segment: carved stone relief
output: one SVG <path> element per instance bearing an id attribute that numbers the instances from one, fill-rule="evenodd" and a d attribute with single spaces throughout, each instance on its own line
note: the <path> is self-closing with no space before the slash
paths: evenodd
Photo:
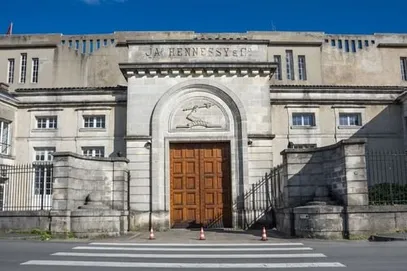
<path id="1" fill-rule="evenodd" d="M 207 98 L 198 97 L 200 98 L 189 99 L 185 102 L 174 111 L 171 122 L 170 130 L 198 130 L 219 129 L 224 130 L 228 128 L 228 121 L 225 113 L 221 106 L 216 102 Z"/>

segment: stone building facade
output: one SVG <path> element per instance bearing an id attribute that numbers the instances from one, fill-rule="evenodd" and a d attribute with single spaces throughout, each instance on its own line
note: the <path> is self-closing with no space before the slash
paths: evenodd
<path id="1" fill-rule="evenodd" d="M 1 141 L 1 164 L 30 163 L 37 160 L 52 160 L 52 152 L 72 152 L 87 156 L 106 157 L 125 156 L 129 161 L 130 178 L 129 205 L 132 229 L 144 227 L 153 221 L 161 227 L 181 227 L 207 224 L 222 216 L 223 227 L 239 227 L 239 197 L 273 167 L 281 163 L 281 152 L 288 147 L 307 148 L 327 146 L 348 138 L 367 138 L 367 149 L 382 150 L 398 150 L 406 148 L 405 91 L 407 84 L 407 35 L 380 34 L 359 36 L 330 35 L 313 32 L 249 32 L 242 34 L 200 34 L 192 32 L 118 32 L 107 35 L 66 36 L 62 35 L 16 35 L 0 37 L 0 82 L 4 82 L 0 93 Z"/>

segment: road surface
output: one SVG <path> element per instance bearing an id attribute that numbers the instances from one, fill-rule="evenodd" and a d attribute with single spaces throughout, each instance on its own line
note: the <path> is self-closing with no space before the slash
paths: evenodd
<path id="1" fill-rule="evenodd" d="M 407 267 L 407 242 L 328 241 L 292 240 L 277 239 L 264 242 L 253 243 L 208 243 L 204 241 L 193 244 L 165 244 L 152 241 L 147 243 L 109 242 L 89 243 L 21 241 L 0 241 L 0 270 L 15 271 L 25 270 L 36 271 L 59 271 L 134 270 L 252 270 L 321 270 L 384 271 L 405 271 Z"/>

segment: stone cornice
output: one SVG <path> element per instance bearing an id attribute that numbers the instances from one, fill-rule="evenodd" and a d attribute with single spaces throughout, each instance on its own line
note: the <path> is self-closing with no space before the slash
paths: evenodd
<path id="1" fill-rule="evenodd" d="M 0 44 L 0 49 L 21 49 L 38 48 L 57 48 L 58 45 L 55 43 L 30 43 L 26 44 Z"/>
<path id="2" fill-rule="evenodd" d="M 52 108 L 57 107 L 57 108 L 68 107 L 73 107 L 94 106 L 110 106 L 125 105 L 127 104 L 127 100 L 124 100 L 120 101 L 86 101 L 82 102 L 72 101 L 50 102 L 46 103 L 32 102 L 20 102 L 17 104 L 17 108 L 39 108 L 48 107 Z"/>
<path id="3" fill-rule="evenodd" d="M 372 93 L 377 92 L 384 93 L 382 92 L 393 93 L 402 92 L 407 90 L 407 86 L 380 86 L 346 85 L 270 85 L 270 92 L 276 91 L 295 92 L 329 92 L 333 93 L 338 92 L 367 93 L 365 92 Z"/>
<path id="4" fill-rule="evenodd" d="M 278 64 L 271 62 L 267 62 L 255 63 L 251 62 L 243 63 L 232 63 L 228 62 L 222 63 L 190 62 L 192 63 L 120 63 L 119 66 L 126 78 L 134 76 L 140 77 L 149 76 L 153 77 L 158 76 L 177 76 L 222 75 L 230 75 L 255 76 L 259 75 L 266 76 L 270 76 L 276 68 Z"/>
<path id="5" fill-rule="evenodd" d="M 124 140 L 129 141 L 148 140 L 151 140 L 152 138 L 152 136 L 148 135 L 128 135 L 124 137 Z"/>
<path id="6" fill-rule="evenodd" d="M 270 41 L 268 40 L 240 38 L 235 38 L 231 39 L 227 38 L 208 38 L 206 39 L 179 39 L 157 40 L 128 40 L 125 42 L 120 42 L 120 46 L 127 45 L 143 45 L 156 44 L 154 45 L 161 44 L 235 44 L 233 45 L 240 44 L 262 44 L 267 45 Z"/>
<path id="7" fill-rule="evenodd" d="M 130 162 L 127 158 L 123 157 L 92 157 L 76 154 L 78 153 L 68 152 L 56 152 L 52 154 L 55 157 L 70 157 L 68 156 L 74 157 L 78 159 L 93 161 L 112 162 L 123 162 L 128 163 Z"/>

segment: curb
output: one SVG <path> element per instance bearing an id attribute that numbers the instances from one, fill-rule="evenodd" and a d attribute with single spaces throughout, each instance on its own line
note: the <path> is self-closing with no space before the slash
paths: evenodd
<path id="1" fill-rule="evenodd" d="M 394 236 L 395 237 L 387 236 L 374 235 L 370 236 L 368 240 L 371 241 L 381 242 L 394 241 L 407 241 L 407 236 L 401 237 L 402 236 L 398 237 Z"/>

